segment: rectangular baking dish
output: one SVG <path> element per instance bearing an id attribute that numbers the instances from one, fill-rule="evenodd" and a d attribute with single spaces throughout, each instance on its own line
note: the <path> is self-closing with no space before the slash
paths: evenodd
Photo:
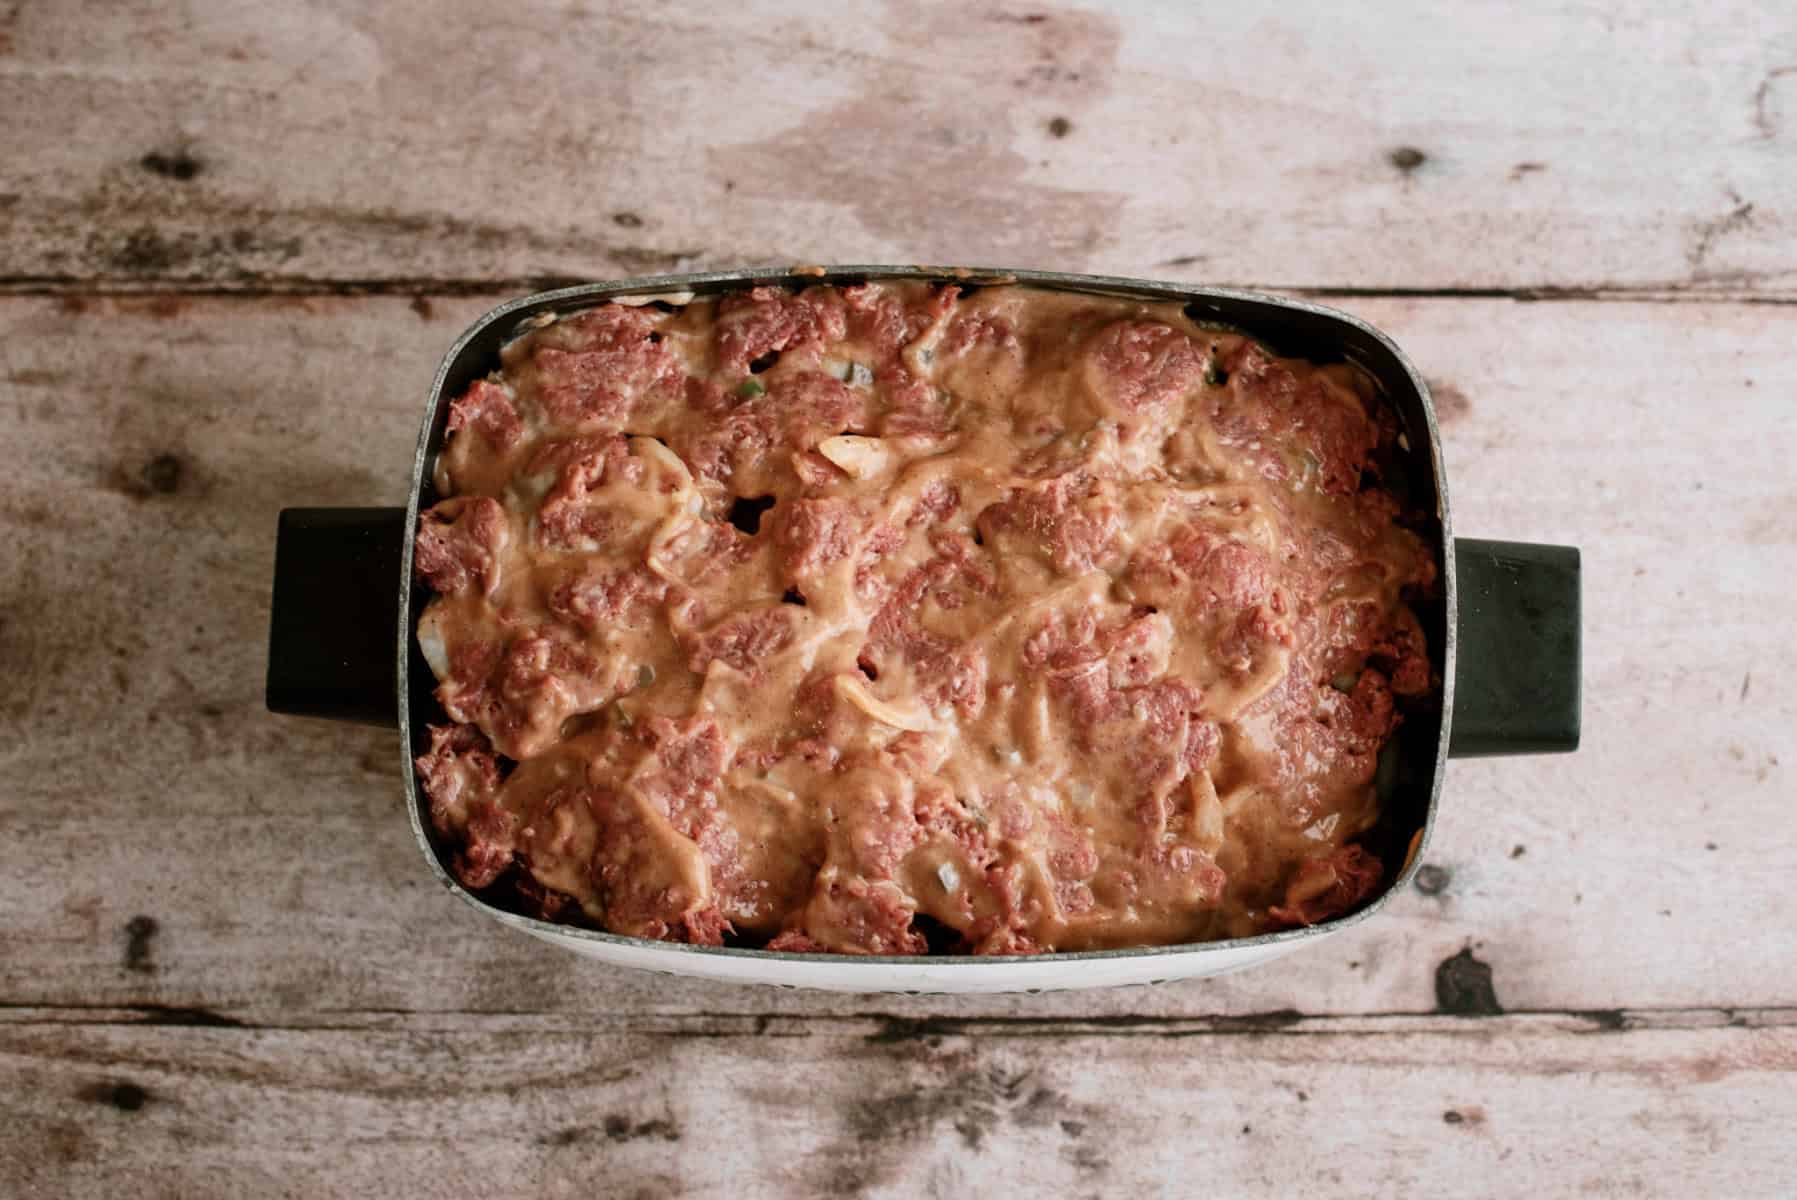
<path id="1" fill-rule="evenodd" d="M 586 956 L 621 966 L 718 980 L 862 992 L 961 993 L 1052 990 L 1163 982 L 1219 974 L 1276 958 L 1370 920 L 1410 880 L 1429 838 L 1450 756 L 1559 752 L 1577 749 L 1580 712 L 1580 566 L 1577 548 L 1454 539 L 1436 418 L 1423 377 L 1387 337 L 1352 316 L 1313 303 L 1248 292 L 1111 277 L 1027 271 L 847 266 L 701 273 L 567 287 L 508 302 L 485 314 L 457 339 L 441 363 L 426 398 L 406 508 L 288 509 L 279 518 L 266 704 L 275 712 L 397 727 L 408 819 L 431 876 L 457 898 L 502 924 Z M 410 760 L 424 748 L 426 723 L 446 720 L 433 697 L 434 680 L 412 633 L 427 598 L 412 577 L 413 540 L 419 512 L 436 502 L 431 468 L 444 440 L 448 401 L 497 366 L 500 346 L 543 320 L 623 297 L 715 293 L 760 285 L 805 286 L 868 280 L 914 280 L 984 286 L 1008 284 L 1184 304 L 1195 319 L 1243 330 L 1288 355 L 1356 363 L 1375 379 L 1402 416 L 1409 450 L 1407 484 L 1418 507 L 1439 517 L 1429 536 L 1441 557 L 1439 602 L 1420 614 L 1442 682 L 1439 711 L 1411 715 L 1397 733 L 1396 776 L 1379 825 L 1366 840 L 1387 864 L 1402 864 L 1358 909 L 1327 923 L 1248 938 L 1183 945 L 1000 958 L 967 956 L 877 957 L 806 954 L 655 942 L 549 922 L 506 910 L 460 886 L 447 869 L 448 853 L 431 831 Z"/>

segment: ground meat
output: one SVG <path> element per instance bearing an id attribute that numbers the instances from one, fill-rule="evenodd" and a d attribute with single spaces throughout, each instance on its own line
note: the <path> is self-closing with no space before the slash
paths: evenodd
<path id="1" fill-rule="evenodd" d="M 558 426 L 624 429 L 640 403 L 657 394 L 681 395 L 685 375 L 653 327 L 654 315 L 639 309 L 605 305 L 557 328 L 561 346 L 541 345 L 533 353 L 541 406 L 549 421 Z"/>
<path id="2" fill-rule="evenodd" d="M 602 661 L 581 647 L 556 634 L 528 631 L 512 639 L 503 649 L 494 642 L 468 643 L 451 651 L 451 674 L 438 689 L 439 700 L 455 720 L 477 724 L 501 752 L 517 760 L 529 757 L 553 744 L 566 717 L 600 708 L 618 693 L 626 664 Z"/>
<path id="3" fill-rule="evenodd" d="M 464 394 L 451 402 L 446 422 L 447 431 L 452 434 L 464 429 L 472 429 L 487 440 L 495 450 L 506 451 L 516 444 L 522 434 L 522 424 L 506 387 L 481 379 L 472 384 Z"/>
<path id="4" fill-rule="evenodd" d="M 886 411 L 878 425 L 883 436 L 941 436 L 952 432 L 955 427 L 952 398 L 943 390 L 915 377 L 905 367 L 895 364 L 881 368 L 875 375 L 876 385 L 886 402 Z"/>
<path id="5" fill-rule="evenodd" d="M 1314 477 L 1315 485 L 1326 494 L 1347 495 L 1358 491 L 1362 474 L 1378 441 L 1378 430 L 1355 397 L 1332 387 L 1323 376 L 1276 357 L 1255 343 L 1246 342 L 1224 362 L 1229 376 L 1226 396 L 1213 410 L 1212 418 L 1219 435 L 1232 444 L 1247 446 L 1260 442 L 1262 460 L 1281 463 L 1276 475 L 1283 479 L 1290 472 L 1289 461 L 1276 458 L 1281 447 Z"/>
<path id="6" fill-rule="evenodd" d="M 888 289 L 873 285 L 861 285 L 843 289 L 848 335 L 853 342 L 871 352 L 865 365 L 877 372 L 892 365 L 903 348 L 924 333 L 940 317 L 945 305 L 951 305 L 959 290 L 951 287 L 934 290 L 925 300 L 908 305 L 903 299 Z"/>
<path id="7" fill-rule="evenodd" d="M 431 596 L 419 632 L 445 714 L 414 767 L 455 876 L 538 918 L 597 924 L 618 934 L 715 946 L 739 934 L 789 952 L 1019 954 L 1199 939 L 1329 919 L 1379 887 L 1380 865 L 1356 844 L 1379 814 L 1378 764 L 1400 722 L 1427 711 L 1438 675 L 1413 604 L 1435 601 L 1435 561 L 1384 482 L 1402 426 L 1355 367 L 1288 360 L 1234 332 L 1195 326 L 1177 305 L 1005 287 L 878 283 L 855 287 L 756 288 L 675 305 L 604 305 L 533 330 L 504 348 L 499 369 L 448 404 L 448 447 L 432 478 L 450 497 L 421 517 L 414 557 Z"/>
<path id="8" fill-rule="evenodd" d="M 706 632 L 689 637 L 688 669 L 702 675 L 712 662 L 721 662 L 741 672 L 754 673 L 757 667 L 792 641 L 796 618 L 790 606 L 779 606 L 769 609 L 732 616 Z"/>
<path id="9" fill-rule="evenodd" d="M 815 350 L 825 342 L 843 339 L 847 329 L 844 306 L 841 298 L 825 289 L 812 289 L 795 296 L 778 287 L 757 287 L 748 292 L 729 295 L 719 303 L 714 336 L 714 353 L 722 370 L 744 372 L 765 355 L 792 350 Z"/>
<path id="10" fill-rule="evenodd" d="M 656 624 L 670 586 L 644 567 L 632 565 L 612 568 L 591 565 L 552 589 L 547 601 L 550 612 L 568 624 L 590 632 L 620 629 L 644 629 Z"/>
<path id="11" fill-rule="evenodd" d="M 858 662 L 875 678 L 903 663 L 917 681 L 924 702 L 932 708 L 949 706 L 968 719 L 977 716 L 984 703 L 988 667 L 985 653 L 976 647 L 964 646 L 926 627 L 922 619 L 929 608 L 953 610 L 994 589 L 994 578 L 972 557 L 945 552 L 912 570 L 897 586 L 870 625 Z"/>
<path id="12" fill-rule="evenodd" d="M 465 829 L 463 846 L 453 861 L 454 874 L 464 887 L 477 890 L 491 885 L 511 866 L 518 821 L 512 813 L 490 802 L 471 805 Z"/>
<path id="13" fill-rule="evenodd" d="M 683 836 L 696 839 L 715 802 L 715 790 L 730 751 L 718 723 L 707 718 L 656 718 L 647 722 L 647 736 L 654 749 L 634 778 L 634 786 Z"/>
<path id="14" fill-rule="evenodd" d="M 1113 563 L 1122 517 L 1105 483 L 1086 471 L 1074 471 L 1029 487 L 1012 489 L 1005 499 L 981 511 L 977 525 L 983 537 L 1009 552 L 1045 558 L 1065 575 L 1080 575 Z"/>
<path id="15" fill-rule="evenodd" d="M 436 592 L 447 595 L 461 594 L 472 585 L 484 593 L 491 593 L 499 583 L 502 557 L 510 535 L 503 507 L 493 498 L 476 496 L 447 499 L 421 514 L 414 554 L 414 567 Z"/>
<path id="16" fill-rule="evenodd" d="M 538 472 L 552 468 L 557 471 L 556 479 L 539 508 L 538 523 L 542 545 L 558 549 L 600 549 L 609 541 L 618 522 L 614 512 L 592 500 L 592 494 L 608 481 L 640 485 L 644 474 L 643 463 L 630 457 L 624 437 L 584 438 L 554 445 L 538 455 L 531 466 Z"/>
<path id="17" fill-rule="evenodd" d="M 1205 351 L 1190 335 L 1164 324 L 1136 321 L 1120 321 L 1107 326 L 1096 338 L 1089 353 L 1089 371 L 1098 392 L 1109 404 L 1127 415 L 1165 406 L 1196 389 L 1204 377 L 1207 359 Z"/>
<path id="18" fill-rule="evenodd" d="M 686 929 L 686 920 L 707 908 L 658 849 L 660 844 L 650 831 L 648 816 L 633 797 L 608 788 L 590 788 L 585 794 L 588 810 L 598 830 L 598 848 L 591 868 L 609 928 L 618 933 L 658 940 L 671 940 Z M 702 931 L 710 922 L 710 917 L 696 917 Z"/>
<path id="19" fill-rule="evenodd" d="M 928 950 L 924 937 L 912 928 L 917 908 L 896 882 L 872 882 L 862 877 L 839 877 L 821 881 L 803 915 L 803 926 L 797 931 L 803 942 L 783 934 L 771 948 L 796 949 L 803 945 L 840 953 L 880 955 L 918 955 Z"/>
<path id="20" fill-rule="evenodd" d="M 1021 346 L 1012 322 L 1002 317 L 983 312 L 965 314 L 952 321 L 944 332 L 938 352 L 944 358 L 957 357 L 977 348 L 989 348 L 1020 354 Z"/>
<path id="21" fill-rule="evenodd" d="M 774 523 L 774 539 L 782 554 L 783 578 L 789 585 L 803 590 L 806 583 L 815 581 L 833 565 L 851 554 L 866 528 L 864 512 L 853 502 L 839 499 L 803 499 L 777 508 Z"/>
<path id="22" fill-rule="evenodd" d="M 465 724 L 429 726 L 430 748 L 413 761 L 428 801 L 433 825 L 439 833 L 449 834 L 466 826 L 470 807 L 489 803 L 500 782 L 498 768 L 489 741 L 475 726 Z"/>
<path id="23" fill-rule="evenodd" d="M 1346 845 L 1324 858 L 1312 858 L 1301 861 L 1287 889 L 1285 903 L 1269 910 L 1271 918 L 1280 925 L 1301 926 L 1316 924 L 1347 912 L 1377 889 L 1384 873 L 1380 860 L 1358 845 Z"/>

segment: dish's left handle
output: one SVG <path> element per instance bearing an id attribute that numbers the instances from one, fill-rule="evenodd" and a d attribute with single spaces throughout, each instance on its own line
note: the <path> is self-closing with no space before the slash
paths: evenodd
<path id="1" fill-rule="evenodd" d="M 275 713 L 397 727 L 397 637 L 400 572 L 406 522 L 404 508 L 292 508 L 281 511 L 277 540 L 265 704 Z"/>

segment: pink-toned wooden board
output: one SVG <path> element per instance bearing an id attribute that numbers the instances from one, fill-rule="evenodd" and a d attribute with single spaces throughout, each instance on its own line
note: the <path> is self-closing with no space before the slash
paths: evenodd
<path id="1" fill-rule="evenodd" d="M 22 834 L 0 843 L 0 906 L 20 944 L 0 960 L 0 996 L 36 1004 L 78 1003 L 589 1011 L 622 995 L 657 1010 L 822 1011 L 839 1002 L 614 977 L 493 929 L 430 885 L 402 814 L 397 738 L 379 732 L 274 718 L 260 708 L 273 528 L 282 505 L 398 503 L 433 362 L 484 299 L 19 299 L 0 302 L 0 413 L 16 466 L 0 486 L 0 537 L 22 552 L 0 582 L 0 638 L 12 682 L 0 703 L 6 816 Z M 1568 542 L 1585 547 L 1585 745 L 1577 756 L 1453 763 L 1432 862 L 1449 873 L 1437 895 L 1408 894 L 1385 919 L 1281 968 L 1163 993 L 1039 1000 L 1033 1011 L 1415 1012 L 1432 1006 L 1434 965 L 1472 942 L 1495 969 L 1503 1003 L 1525 1009 L 1769 1005 L 1797 1001 L 1797 893 L 1785 886 L 1797 849 L 1789 808 L 1797 756 L 1797 656 L 1785 599 L 1797 575 L 1797 359 L 1797 310 L 1783 305 L 1354 300 L 1353 309 L 1391 331 L 1436 381 L 1461 533 Z M 130 920 L 154 918 L 143 970 L 122 970 Z"/>
<path id="2" fill-rule="evenodd" d="M 0 1153 L 20 1200 L 78 1194 L 195 1198 L 278 1195 L 637 1197 L 1061 1195 L 1578 1195 L 1602 1197 L 1786 1196 L 1797 1179 L 1797 1146 L 1790 1137 L 1790 1080 L 1797 1067 L 1797 1028 L 1757 1023 L 1597 1033 L 1559 1019 L 1335 1019 L 1275 1034 L 1195 1022 L 1148 1029 L 1071 1023 L 934 1028 L 858 1018 L 693 1017 L 681 1022 L 418 1016 L 377 1029 L 173 1029 L 110 1024 L 0 1023 L 0 1070 L 17 1084 L 0 1093 Z"/>
<path id="3" fill-rule="evenodd" d="M 65 0 L 0 8 L 0 140 L 6 166 L 0 197 L 6 276 L 22 282 L 151 281 L 234 287 L 396 280 L 468 281 L 632 274 L 741 263 L 937 261 L 1141 273 L 1290 287 L 1711 290 L 1789 294 L 1797 283 L 1797 13 L 1779 0 L 1597 6 L 1558 0 L 1511 6 L 1286 4 L 845 3 L 799 8 L 767 3 L 687 7 L 617 3 L 305 0 L 270 12 L 221 0 L 179 4 Z"/>
<path id="4" fill-rule="evenodd" d="M 771 4 L 702 12 L 606 4 L 293 4 L 277 11 L 195 2 L 0 6 L 0 303 L 0 967 L 0 1191 L 28 1196 L 313 1194 L 910 1195 L 1021 1188 L 1045 1194 L 1547 1193 L 1782 1196 L 1797 1191 L 1797 934 L 1797 645 L 1788 600 L 1797 581 L 1797 17 L 1771 2 L 1606 11 L 1557 1 L 1486 15 L 1421 6 L 838 5 L 800 19 Z M 428 375 L 458 329 L 533 279 L 849 258 L 994 262 L 1269 285 L 1323 293 L 1392 333 L 1435 382 L 1461 534 L 1578 543 L 1585 567 L 1585 747 L 1573 757 L 1453 764 L 1427 878 L 1372 924 L 1282 965 L 1197 985 L 1060 996 L 874 999 L 732 989 L 607 971 L 506 934 L 431 886 L 405 824 L 392 735 L 272 718 L 260 706 L 274 522 L 282 505 L 399 503 Z"/>

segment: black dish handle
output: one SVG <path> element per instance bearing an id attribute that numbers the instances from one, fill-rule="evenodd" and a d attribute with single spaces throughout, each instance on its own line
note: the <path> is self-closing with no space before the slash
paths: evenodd
<path id="1" fill-rule="evenodd" d="M 1458 588 L 1458 649 L 1449 755 L 1455 757 L 1571 752 L 1579 746 L 1581 717 L 1581 598 L 1579 549 L 1572 547 L 1456 538 L 1454 548 Z"/>
<path id="2" fill-rule="evenodd" d="M 398 724 L 396 657 L 400 571 L 406 524 L 405 508 L 294 508 L 281 511 L 277 540 L 265 704 L 273 712 L 396 728 Z"/>

